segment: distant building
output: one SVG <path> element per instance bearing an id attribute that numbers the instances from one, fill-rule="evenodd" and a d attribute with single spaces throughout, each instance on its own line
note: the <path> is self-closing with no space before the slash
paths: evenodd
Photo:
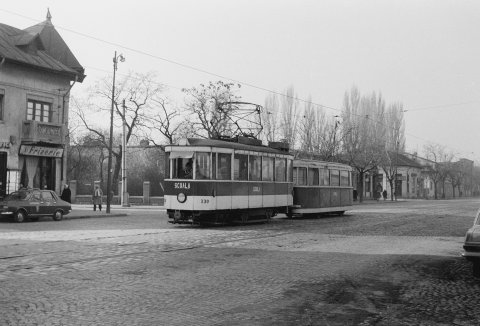
<path id="1" fill-rule="evenodd" d="M 52 24 L 50 12 L 47 12 L 47 19 L 43 22 L 23 30 L 0 23 L 0 195 L 14 191 L 21 185 L 32 187 L 47 188 L 60 192 L 62 182 L 66 181 L 66 152 L 65 148 L 68 144 L 68 137 L 67 133 L 70 89 L 77 82 L 82 82 L 85 77 L 84 70 Z"/>
<path id="2" fill-rule="evenodd" d="M 394 198 L 416 198 L 431 199 L 435 198 L 435 180 L 437 180 L 437 198 L 449 198 L 473 195 L 473 161 L 462 158 L 455 162 L 434 162 L 425 158 L 420 157 L 416 154 L 404 153 L 399 153 L 394 155 L 397 167 L 396 176 L 396 180 L 393 191 Z M 387 191 L 388 199 L 392 198 L 392 190 L 386 172 L 379 166 L 371 172 L 365 174 L 364 183 L 364 198 L 377 198 L 383 190 Z M 443 171 L 444 178 L 435 175 L 439 171 Z"/>

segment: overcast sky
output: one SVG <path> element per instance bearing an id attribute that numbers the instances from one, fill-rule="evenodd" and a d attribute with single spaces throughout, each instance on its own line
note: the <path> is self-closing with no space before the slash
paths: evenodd
<path id="1" fill-rule="evenodd" d="M 315 103 L 341 110 L 344 92 L 356 84 L 362 94 L 381 92 L 387 103 L 400 102 L 404 103 L 408 150 L 422 153 L 425 142 L 441 143 L 458 156 L 480 161 L 480 83 L 480 1 L 446 0 L 420 1 L 396 1 L 250 0 L 158 0 L 116 1 L 19 0 L 1 3 L 0 22 L 22 29 L 45 20 L 47 8 L 51 11 L 52 22 L 86 70 L 87 79 L 74 87 L 73 94 L 80 96 L 98 79 L 111 73 L 114 51 L 122 52 L 127 60 L 118 66 L 118 73 L 157 71 L 159 80 L 175 90 L 217 80 L 222 76 L 251 85 L 242 87 L 243 100 L 264 105 L 266 89 L 280 92 L 292 84 L 300 98 L 307 99 L 309 95 Z M 327 110 L 327 115 L 336 115 L 339 111 Z"/>

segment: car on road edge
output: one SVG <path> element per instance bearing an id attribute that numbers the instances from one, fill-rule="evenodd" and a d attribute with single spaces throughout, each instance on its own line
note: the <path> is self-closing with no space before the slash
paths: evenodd
<path id="1" fill-rule="evenodd" d="M 473 275 L 476 277 L 480 277 L 480 210 L 478 210 L 475 218 L 473 226 L 466 232 L 465 241 L 463 247 L 465 251 L 462 255 L 464 257 L 469 261 L 473 262 Z"/>
<path id="2" fill-rule="evenodd" d="M 58 221 L 62 220 L 64 215 L 66 215 L 72 211 L 71 204 L 59 198 L 55 192 L 50 190 L 32 189 L 22 189 L 8 195 L 0 201 L 0 216 L 12 216 L 16 223 L 21 223 L 28 219 L 35 221 L 42 216 L 52 216 L 53 220 Z"/>

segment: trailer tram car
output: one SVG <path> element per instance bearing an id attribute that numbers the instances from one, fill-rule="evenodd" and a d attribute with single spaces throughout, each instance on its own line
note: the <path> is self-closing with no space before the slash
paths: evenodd
<path id="1" fill-rule="evenodd" d="M 268 220 L 278 213 L 287 213 L 293 202 L 293 157 L 281 143 L 274 143 L 269 146 L 262 146 L 260 141 L 249 138 L 239 137 L 236 142 L 212 139 L 184 139 L 176 145 L 169 145 L 165 147 L 166 158 L 165 197 L 165 204 L 170 223 L 217 224 L 223 224 L 237 222 L 263 221 Z"/>
<path id="2" fill-rule="evenodd" d="M 294 162 L 293 177 L 294 187 L 293 204 L 289 212 L 289 216 L 304 216 L 331 213 L 339 215 L 343 215 L 345 211 L 351 208 L 353 199 L 352 174 L 352 168 L 344 164 L 311 160 L 296 159 Z"/>

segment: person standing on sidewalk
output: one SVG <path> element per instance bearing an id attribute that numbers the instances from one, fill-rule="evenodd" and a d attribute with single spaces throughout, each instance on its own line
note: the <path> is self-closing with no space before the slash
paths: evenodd
<path id="1" fill-rule="evenodd" d="M 99 210 L 102 211 L 102 200 L 103 192 L 99 187 L 98 184 L 95 188 L 94 192 L 92 196 L 93 206 L 93 210 L 96 211 L 96 207 L 97 205 L 99 206 Z"/>
<path id="2" fill-rule="evenodd" d="M 62 191 L 61 196 L 60 198 L 65 201 L 69 203 L 71 203 L 71 190 L 69 188 L 68 184 L 65 184 L 64 186 L 64 190 Z"/>

